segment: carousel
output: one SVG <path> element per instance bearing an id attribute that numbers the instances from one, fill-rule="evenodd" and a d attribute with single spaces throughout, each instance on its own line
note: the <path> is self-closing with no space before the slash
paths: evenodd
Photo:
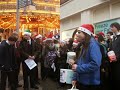
<path id="1" fill-rule="evenodd" d="M 24 30 L 28 29 L 34 34 L 32 35 L 38 34 L 45 35 L 52 31 L 54 34 L 59 32 L 60 28 L 60 15 L 59 11 L 60 7 L 60 0 L 32 0 L 33 3 L 34 1 L 34 7 L 32 6 L 23 7 L 19 9 L 19 32 L 21 35 L 24 31 Z M 0 0 L 0 39 L 6 39 L 12 32 L 16 31 L 16 21 L 17 21 L 16 17 L 16 13 L 17 9 L 16 8 L 17 3 L 16 1 L 18 0 Z"/>

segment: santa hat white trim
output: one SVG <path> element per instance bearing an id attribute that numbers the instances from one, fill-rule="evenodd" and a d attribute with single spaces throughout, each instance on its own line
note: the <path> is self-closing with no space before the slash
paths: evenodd
<path id="1" fill-rule="evenodd" d="M 41 36 L 40 34 L 36 36 L 36 40 L 38 38 L 42 38 L 42 34 Z"/>
<path id="2" fill-rule="evenodd" d="M 23 35 L 27 35 L 31 36 L 31 33 L 29 32 L 24 32 Z"/>
<path id="3" fill-rule="evenodd" d="M 53 38 L 48 38 L 45 40 L 53 40 Z"/>
<path id="4" fill-rule="evenodd" d="M 91 36 L 92 34 L 89 30 L 83 27 L 79 27 L 78 30 L 79 30 L 86 33 Z"/>

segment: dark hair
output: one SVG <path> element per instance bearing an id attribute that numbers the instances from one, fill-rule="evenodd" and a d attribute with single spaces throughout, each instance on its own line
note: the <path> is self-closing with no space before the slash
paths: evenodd
<path id="1" fill-rule="evenodd" d="M 59 41 L 55 39 L 54 41 L 54 45 L 55 44 L 59 43 Z"/>
<path id="2" fill-rule="evenodd" d="M 19 36 L 18 33 L 14 32 L 9 36 L 12 36 L 16 38 L 18 41 Z"/>
<path id="3" fill-rule="evenodd" d="M 38 37 L 37 39 L 36 37 L 35 42 L 39 44 L 40 43 L 40 39 Z"/>
<path id="4" fill-rule="evenodd" d="M 77 29 L 73 32 L 72 36 L 73 40 L 78 30 Z"/>
<path id="5" fill-rule="evenodd" d="M 102 35 L 98 34 L 98 42 L 101 43 L 103 41 L 105 41 L 104 37 Z"/>
<path id="6" fill-rule="evenodd" d="M 13 36 L 10 36 L 8 39 L 8 41 L 15 41 L 16 43 L 17 39 L 17 38 Z"/>
<path id="7" fill-rule="evenodd" d="M 68 42 L 70 43 L 68 45 L 67 43 L 68 50 L 71 50 L 73 45 L 73 38 L 70 38 Z"/>
<path id="8" fill-rule="evenodd" d="M 85 57 L 86 59 L 86 53 L 87 53 L 90 42 L 91 36 L 83 32 L 85 35 L 85 42 L 84 40 L 83 45 L 84 51 L 82 55 L 84 59 Z"/>
<path id="9" fill-rule="evenodd" d="M 109 31 L 109 32 L 106 33 L 112 35 L 113 35 L 113 32 Z"/>
<path id="10" fill-rule="evenodd" d="M 119 32 L 120 28 L 120 24 L 116 22 L 113 23 L 109 26 L 112 27 L 116 27 Z"/>

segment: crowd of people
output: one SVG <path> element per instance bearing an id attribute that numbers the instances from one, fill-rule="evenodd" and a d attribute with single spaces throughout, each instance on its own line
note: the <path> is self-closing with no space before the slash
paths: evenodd
<path id="1" fill-rule="evenodd" d="M 120 24 L 115 22 L 110 25 L 110 31 L 106 34 L 102 33 L 104 32 L 99 32 L 99 33 L 95 35 L 93 34 L 94 30 L 94 28 L 91 24 L 87 24 L 80 26 L 77 30 L 76 38 L 79 42 L 81 48 L 77 61 L 71 60 L 70 64 L 72 65 L 72 70 L 75 71 L 72 84 L 78 86 L 76 87 L 80 90 L 109 90 L 120 89 L 119 85 L 120 83 L 119 79 L 120 81 L 119 73 L 120 75 L 119 68 L 120 64 L 119 60 L 120 56 L 120 45 L 119 47 L 120 40 L 119 36 L 120 36 L 119 32 L 120 28 Z M 109 52 L 112 51 L 115 53 L 115 56 L 111 58 L 110 56 L 109 58 L 108 52 Z"/>
<path id="2" fill-rule="evenodd" d="M 120 83 L 120 73 L 119 69 L 120 65 L 120 31 L 119 33 L 120 28 L 120 24 L 118 23 L 112 23 L 110 26 L 110 31 L 106 34 L 102 33 L 104 32 L 99 32 L 99 33 L 95 35 L 94 32 L 94 28 L 92 24 L 84 24 L 74 31 L 72 38 L 68 40 L 61 41 L 58 37 L 56 38 L 47 38 L 44 40 L 42 39 L 42 35 L 38 35 L 33 38 L 31 36 L 31 32 L 25 31 L 22 38 L 21 39 L 17 33 L 13 33 L 8 39 L 1 42 L 0 47 L 0 69 L 1 73 L 0 84 L 0 90 L 6 90 L 6 82 L 8 77 L 8 80 L 9 86 L 11 90 L 17 90 L 17 88 L 22 86 L 19 83 L 19 77 L 20 67 L 22 64 L 23 80 L 24 81 L 23 86 L 24 90 L 29 90 L 29 84 L 30 82 L 30 87 L 35 89 L 39 89 L 37 85 L 38 84 L 40 84 L 39 80 L 46 80 L 48 77 L 59 83 L 60 86 L 64 88 L 65 84 L 60 82 L 60 69 L 67 69 L 71 67 L 71 68 L 74 72 L 72 83 L 72 85 L 77 87 L 80 90 L 107 90 L 120 89 L 119 85 Z M 34 60 L 37 65 L 36 67 L 35 67 L 31 70 L 29 69 L 25 62 L 26 59 Z M 66 63 L 67 57 L 67 52 L 75 52 L 76 54 L 76 59 L 74 60 L 69 60 L 69 63 Z M 108 56 L 109 51 L 113 51 L 115 52 L 116 58 L 112 58 L 112 62 Z M 40 66 L 41 68 L 40 76 L 38 72 Z M 38 77 L 41 76 L 41 79 Z"/>

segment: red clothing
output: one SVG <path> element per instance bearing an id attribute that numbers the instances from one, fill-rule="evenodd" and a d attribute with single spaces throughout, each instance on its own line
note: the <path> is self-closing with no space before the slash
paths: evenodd
<path id="1" fill-rule="evenodd" d="M 46 37 L 48 38 L 52 38 L 53 37 L 53 33 L 51 33 Z"/>

